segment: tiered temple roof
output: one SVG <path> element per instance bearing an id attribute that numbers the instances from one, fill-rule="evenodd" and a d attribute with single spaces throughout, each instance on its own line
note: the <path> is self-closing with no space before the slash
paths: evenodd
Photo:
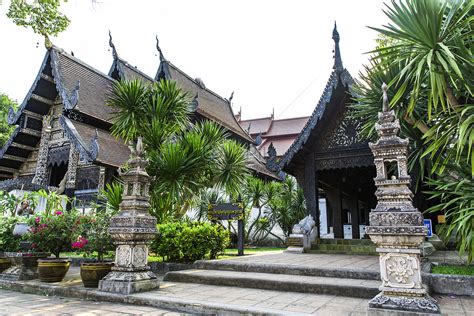
<path id="1" fill-rule="evenodd" d="M 111 91 L 114 80 L 138 78 L 149 83 L 156 80 L 148 76 L 119 57 L 111 40 L 114 59 L 108 75 L 101 72 L 55 46 L 48 48 L 36 78 L 18 111 L 9 111 L 8 123 L 18 126 L 0 151 L 0 179 L 9 179 L 18 177 L 20 168 L 26 161 L 34 160 L 31 154 L 38 151 L 45 117 L 55 105 L 60 105 L 62 114 L 58 121 L 65 136 L 80 155 L 80 160 L 99 165 L 117 168 L 125 163 L 131 152 L 122 140 L 116 138 L 110 134 L 114 109 L 106 105 L 106 101 Z M 229 102 L 208 89 L 162 58 L 156 79 L 166 78 L 177 81 L 180 87 L 196 96 L 195 101 L 197 114 L 217 122 L 230 131 L 231 135 L 247 144 L 252 144 L 253 140 L 238 124 L 232 112 Z M 257 168 L 252 168 L 258 173 Z"/>

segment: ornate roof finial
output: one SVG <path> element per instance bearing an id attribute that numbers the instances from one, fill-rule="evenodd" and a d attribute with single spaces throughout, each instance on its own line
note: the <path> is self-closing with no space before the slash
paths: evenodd
<path id="1" fill-rule="evenodd" d="M 226 99 L 225 97 L 225 99 L 229 105 L 231 105 L 234 93 L 234 92 L 233 90 L 229 98 L 230 99 Z"/>
<path id="2" fill-rule="evenodd" d="M 271 119 L 273 120 L 274 118 L 274 106 L 272 109 Z"/>
<path id="3" fill-rule="evenodd" d="M 159 40 L 157 34 L 156 36 L 156 47 L 160 55 L 160 61 L 164 61 L 165 59 L 161 49 L 159 45 Z"/>
<path id="4" fill-rule="evenodd" d="M 118 59 L 118 55 L 114 44 L 113 44 L 111 32 L 109 29 L 109 45 L 112 49 L 113 58 L 116 59 Z"/>
<path id="5" fill-rule="evenodd" d="M 44 36 L 44 44 L 46 49 L 48 50 L 52 48 L 53 46 L 53 44 L 49 38 L 49 37 L 46 33 Z"/>
<path id="6" fill-rule="evenodd" d="M 389 110 L 389 105 L 387 93 L 387 89 L 388 87 L 386 83 L 385 82 L 382 84 L 383 100 L 383 104 L 382 111 L 384 112 L 388 112 Z"/>
<path id="7" fill-rule="evenodd" d="M 333 69 L 337 71 L 338 72 L 342 72 L 343 70 L 343 66 L 341 57 L 340 53 L 339 44 L 340 37 L 338 32 L 337 29 L 337 25 L 335 20 L 334 27 L 332 37 L 335 43 L 334 54 L 334 64 Z"/>

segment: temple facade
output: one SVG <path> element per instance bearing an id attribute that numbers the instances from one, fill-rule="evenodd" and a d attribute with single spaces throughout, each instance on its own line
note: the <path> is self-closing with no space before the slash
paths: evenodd
<path id="1" fill-rule="evenodd" d="M 334 43 L 334 66 L 322 95 L 313 112 L 300 133 L 278 163 L 278 167 L 285 172 L 295 176 L 299 184 L 304 190 L 308 213 L 312 215 L 315 220 L 319 221 L 320 236 L 330 238 L 360 239 L 364 237 L 364 228 L 368 224 L 369 212 L 376 204 L 374 180 L 375 172 L 373 157 L 367 142 L 359 140 L 360 122 L 351 119 L 349 105 L 352 101 L 351 86 L 354 82 L 352 76 L 343 66 L 339 45 L 339 35 L 335 25 L 332 36 Z"/>
<path id="2" fill-rule="evenodd" d="M 85 207 L 95 200 L 99 189 L 116 177 L 118 168 L 125 163 L 130 154 L 130 150 L 123 141 L 112 136 L 110 132 L 114 109 L 105 104 L 116 80 L 140 79 L 147 83 L 164 78 L 176 81 L 179 87 L 195 96 L 192 104 L 194 108 L 193 119 L 198 120 L 208 119 L 216 122 L 228 131 L 232 137 L 248 147 L 248 166 L 255 174 L 264 178 L 277 178 L 276 174 L 265 167 L 264 159 L 255 153 L 254 140 L 238 123 L 231 109 L 230 100 L 225 99 L 205 87 L 202 80 L 192 78 L 165 59 L 157 42 L 157 47 L 160 54 L 160 64 L 155 78 L 150 77 L 120 58 L 110 37 L 110 44 L 113 54 L 113 62 L 108 74 L 104 74 L 56 46 L 48 47 L 37 75 L 28 93 L 17 111 L 9 110 L 8 123 L 17 126 L 10 138 L 0 151 L 0 190 L 37 190 L 41 188 L 63 192 L 69 196 L 75 196 L 77 207 Z"/>

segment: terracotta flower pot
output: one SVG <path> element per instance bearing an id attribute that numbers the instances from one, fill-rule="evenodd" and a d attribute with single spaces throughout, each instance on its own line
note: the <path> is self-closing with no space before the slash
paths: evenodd
<path id="1" fill-rule="evenodd" d="M 2 257 L 0 257 L 0 273 L 7 269 L 11 267 L 12 264 L 11 259 Z"/>
<path id="2" fill-rule="evenodd" d="M 112 262 L 82 262 L 81 265 L 80 272 L 82 281 L 85 287 L 97 288 L 99 281 L 103 278 L 110 272 L 112 267 L 115 264 Z"/>
<path id="3" fill-rule="evenodd" d="M 45 282 L 58 282 L 62 281 L 69 269 L 70 265 L 70 259 L 64 259 L 48 258 L 46 259 L 38 259 L 38 272 L 40 281 Z"/>

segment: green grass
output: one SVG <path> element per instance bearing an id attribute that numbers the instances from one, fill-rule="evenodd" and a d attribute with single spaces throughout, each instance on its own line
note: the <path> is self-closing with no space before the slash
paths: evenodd
<path id="1" fill-rule="evenodd" d="M 254 248 L 244 248 L 244 255 L 260 253 L 264 252 L 275 251 L 282 251 L 286 248 L 276 247 L 256 247 Z M 235 248 L 229 248 L 224 251 L 224 256 L 226 255 L 228 256 L 237 255 L 239 249 Z"/>
<path id="2" fill-rule="evenodd" d="M 254 247 L 252 248 L 244 248 L 244 255 L 249 255 L 267 252 L 278 251 L 282 251 L 286 248 L 276 247 Z M 229 248 L 224 251 L 224 253 L 217 258 L 219 259 L 224 259 L 233 258 L 237 256 L 238 252 L 238 248 Z M 62 258 L 83 258 L 88 257 L 83 254 L 85 253 L 71 252 L 62 252 L 61 255 Z M 152 254 L 148 258 L 148 262 L 163 262 L 163 258 Z M 113 259 L 114 255 L 114 252 L 110 252 L 104 257 L 107 259 Z"/>
<path id="3" fill-rule="evenodd" d="M 435 274 L 441 274 L 460 275 L 474 275 L 474 267 L 473 265 L 467 266 L 445 265 L 441 265 L 439 266 L 433 266 L 431 272 Z"/>

